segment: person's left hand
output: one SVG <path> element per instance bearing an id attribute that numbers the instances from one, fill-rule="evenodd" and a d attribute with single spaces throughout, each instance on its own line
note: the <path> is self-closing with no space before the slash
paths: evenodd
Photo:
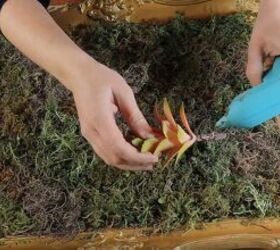
<path id="1" fill-rule="evenodd" d="M 248 59 L 247 68 L 247 76 L 250 82 L 253 86 L 261 83 L 263 74 L 273 63 L 275 56 L 280 55 L 280 0 L 262 0 L 260 10 L 258 16 L 252 35 L 251 40 L 249 44 Z"/>

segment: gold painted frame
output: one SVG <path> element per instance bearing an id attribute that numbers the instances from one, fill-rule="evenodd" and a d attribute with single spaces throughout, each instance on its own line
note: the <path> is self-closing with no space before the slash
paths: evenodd
<path id="1" fill-rule="evenodd" d="M 101 18 L 112 21 L 119 20 L 125 20 L 135 22 L 140 22 L 144 20 L 149 20 L 153 19 L 162 20 L 173 17 L 178 13 L 181 13 L 186 16 L 192 18 L 199 18 L 206 17 L 217 14 L 228 14 L 237 11 L 240 1 L 236 0 L 85 0 L 80 5 L 82 13 L 92 18 Z"/>

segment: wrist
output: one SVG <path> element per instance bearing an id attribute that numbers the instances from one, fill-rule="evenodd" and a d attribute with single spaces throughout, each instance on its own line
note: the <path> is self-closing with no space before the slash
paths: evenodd
<path id="1" fill-rule="evenodd" d="M 99 63 L 96 61 L 91 57 L 89 55 L 82 51 L 78 56 L 73 57 L 73 59 L 71 63 L 65 63 L 65 65 L 63 68 L 63 72 L 60 77 L 57 77 L 60 82 L 73 93 L 80 89 L 82 86 L 88 82 L 91 75 L 94 74 L 95 69 L 98 67 Z"/>

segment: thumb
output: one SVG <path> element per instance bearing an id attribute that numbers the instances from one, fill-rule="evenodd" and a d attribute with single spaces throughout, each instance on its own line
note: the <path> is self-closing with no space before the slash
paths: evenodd
<path id="1" fill-rule="evenodd" d="M 128 124 L 131 130 L 137 134 L 139 136 L 144 139 L 153 136 L 153 131 L 140 110 L 138 106 L 133 93 L 131 89 L 129 87 L 127 91 L 120 90 L 115 96 L 117 103 L 118 106 L 124 118 Z"/>
<path id="2" fill-rule="evenodd" d="M 246 74 L 252 86 L 253 85 L 254 86 L 260 83 L 261 83 L 263 74 L 264 72 L 264 58 L 262 49 L 260 45 L 258 44 L 252 44 L 249 46 L 248 57 Z"/>

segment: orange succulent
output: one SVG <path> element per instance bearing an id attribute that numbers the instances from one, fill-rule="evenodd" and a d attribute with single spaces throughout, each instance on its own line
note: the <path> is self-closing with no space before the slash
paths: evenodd
<path id="1" fill-rule="evenodd" d="M 181 158 L 186 151 L 196 142 L 197 138 L 191 129 L 185 112 L 183 103 L 180 108 L 180 117 L 185 130 L 178 124 L 176 122 L 174 118 L 169 104 L 165 97 L 163 104 L 163 115 L 161 115 L 158 109 L 158 105 L 155 105 L 154 114 L 155 118 L 160 126 L 160 130 L 155 129 L 154 137 L 144 140 L 140 138 L 135 138 L 132 142 L 133 145 L 140 149 L 142 153 L 150 152 L 158 156 L 163 153 L 167 156 L 167 161 L 165 165 L 168 165 L 176 156 L 176 163 L 178 163 Z"/>

